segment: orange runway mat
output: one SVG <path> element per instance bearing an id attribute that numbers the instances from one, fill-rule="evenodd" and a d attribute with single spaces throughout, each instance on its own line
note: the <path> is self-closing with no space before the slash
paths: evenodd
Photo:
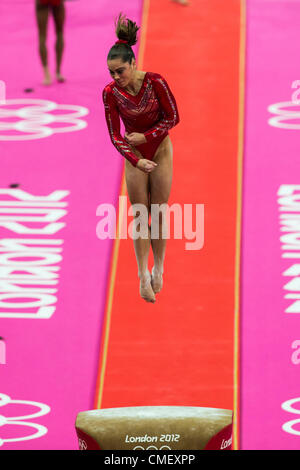
<path id="1" fill-rule="evenodd" d="M 100 356 L 95 408 L 154 405 L 200 406 L 233 409 L 237 373 L 234 369 L 234 360 L 237 356 L 236 328 L 239 252 L 239 165 L 241 112 L 239 101 L 240 87 L 242 3 L 238 0 L 193 0 L 188 8 L 167 0 L 146 0 L 144 6 L 139 61 L 139 70 L 158 72 L 165 77 L 177 101 L 181 121 L 170 133 L 174 151 L 174 167 L 172 191 L 168 204 L 204 204 L 204 245 L 202 250 L 185 250 L 186 239 L 167 241 L 163 290 L 157 295 L 155 304 L 148 304 L 139 297 L 139 286 L 133 242 L 130 238 L 115 242 L 106 310 L 106 324 Z M 152 251 L 148 269 L 152 268 Z M 193 216 L 195 230 L 195 206 Z"/>

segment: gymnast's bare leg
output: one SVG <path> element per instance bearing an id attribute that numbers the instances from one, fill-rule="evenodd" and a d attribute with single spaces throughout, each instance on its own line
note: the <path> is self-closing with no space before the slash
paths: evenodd
<path id="1" fill-rule="evenodd" d="M 150 187 L 150 204 L 167 204 L 171 190 L 173 167 L 173 148 L 170 137 L 168 135 L 161 143 L 157 150 L 153 159 L 158 165 L 149 175 Z M 162 277 L 164 269 L 164 263 L 166 247 L 166 238 L 163 238 L 163 227 L 166 222 L 166 216 L 164 213 L 160 213 L 159 222 L 159 238 L 157 239 L 151 237 L 151 242 L 154 259 L 154 266 L 152 270 L 152 275 L 151 282 L 154 293 L 158 293 L 162 289 L 163 281 Z M 153 231 L 153 217 L 151 217 L 151 234 Z"/>
<path id="2" fill-rule="evenodd" d="M 148 223 L 149 217 L 149 174 L 145 173 L 132 165 L 128 160 L 125 160 L 125 176 L 128 194 L 131 204 L 143 204 L 147 211 L 147 220 L 143 222 L 146 227 L 147 224 L 148 234 L 147 238 L 138 238 L 133 240 L 138 267 L 138 275 L 140 279 L 140 294 L 143 299 L 148 302 L 154 303 L 156 299 L 151 284 L 151 276 L 148 267 L 148 259 L 151 242 L 151 235 Z M 140 215 L 139 211 L 135 214 L 134 221 L 137 232 L 142 229 L 138 229 L 136 220 Z M 135 149 L 138 156 L 142 159 L 142 155 Z"/>

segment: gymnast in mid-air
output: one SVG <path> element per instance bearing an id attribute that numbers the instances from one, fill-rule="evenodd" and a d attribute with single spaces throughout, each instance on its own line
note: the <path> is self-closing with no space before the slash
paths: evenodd
<path id="1" fill-rule="evenodd" d="M 44 76 L 43 85 L 48 86 L 52 84 L 52 80 L 48 65 L 48 56 L 46 42 L 47 35 L 48 17 L 50 11 L 53 16 L 55 25 L 56 37 L 55 52 L 56 50 L 56 78 L 58 82 L 64 82 L 65 80 L 61 73 L 61 67 L 64 45 L 64 38 L 63 33 L 65 17 L 65 11 L 64 0 L 35 0 L 35 6 L 39 37 L 39 53 L 43 68 Z"/>
<path id="2" fill-rule="evenodd" d="M 189 4 L 188 0 L 172 0 L 175 2 L 185 6 L 188 6 Z"/>
<path id="3" fill-rule="evenodd" d="M 151 237 L 152 219 L 150 227 L 148 222 L 152 204 L 167 204 L 171 189 L 173 162 L 173 149 L 168 130 L 175 126 L 179 121 L 178 111 L 175 99 L 165 79 L 158 73 L 137 70 L 135 57 L 132 47 L 137 41 L 137 32 L 139 28 L 135 23 L 120 13 L 116 21 L 116 33 L 118 40 L 111 48 L 107 57 L 107 65 L 113 81 L 104 88 L 102 96 L 104 104 L 106 121 L 112 143 L 125 158 L 125 177 L 129 199 L 132 205 L 137 204 L 143 204 L 147 209 L 148 238 L 140 237 L 134 240 L 134 246 L 140 282 L 140 295 L 145 301 L 155 303 L 155 295 L 162 289 L 166 240 L 162 235 L 162 228 L 166 221 L 164 213 L 160 212 L 159 223 L 159 238 Z M 151 274 L 148 269 L 148 258 L 151 244 L 153 253 L 154 263 Z M 120 116 L 124 124 L 125 130 L 124 138 L 120 133 Z M 134 223 L 140 215 L 138 211 L 134 215 Z"/>

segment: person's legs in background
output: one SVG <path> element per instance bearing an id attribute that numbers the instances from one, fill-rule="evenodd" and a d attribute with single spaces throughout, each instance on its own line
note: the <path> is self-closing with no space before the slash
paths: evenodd
<path id="1" fill-rule="evenodd" d="M 50 72 L 48 66 L 48 56 L 46 44 L 47 33 L 48 17 L 49 10 L 47 6 L 40 5 L 38 0 L 36 0 L 36 14 L 38 27 L 39 39 L 39 52 L 43 68 L 44 74 L 44 78 L 43 85 L 51 85 L 51 77 Z"/>

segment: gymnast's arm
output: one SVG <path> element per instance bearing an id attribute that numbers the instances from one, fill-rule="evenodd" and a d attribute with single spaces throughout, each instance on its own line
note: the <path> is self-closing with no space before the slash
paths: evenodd
<path id="1" fill-rule="evenodd" d="M 165 79 L 161 75 L 156 73 L 152 81 L 155 92 L 161 107 L 164 113 L 164 117 L 159 121 L 150 129 L 144 133 L 147 142 L 150 142 L 157 137 L 161 136 L 162 134 L 170 129 L 179 123 L 179 115 L 176 102 L 174 97 Z"/>
<path id="2" fill-rule="evenodd" d="M 120 134 L 120 119 L 117 107 L 111 90 L 109 87 L 105 87 L 102 94 L 105 111 L 105 116 L 110 137 L 113 144 L 117 149 L 135 168 L 139 160 L 139 158 L 135 155 L 130 146 Z"/>

